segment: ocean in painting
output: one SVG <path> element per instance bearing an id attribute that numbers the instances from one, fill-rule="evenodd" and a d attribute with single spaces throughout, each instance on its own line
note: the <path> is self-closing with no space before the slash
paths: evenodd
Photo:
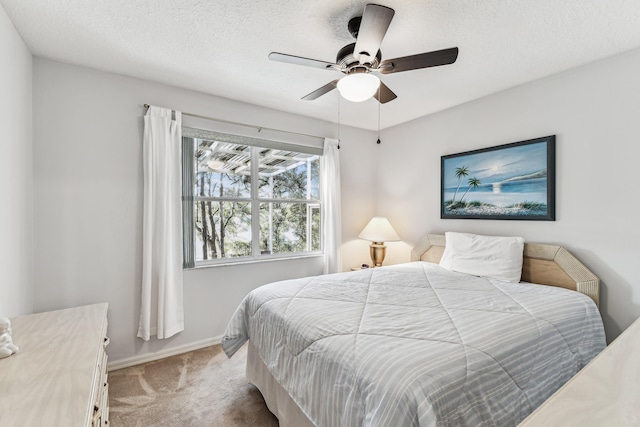
<path id="1" fill-rule="evenodd" d="M 546 178 L 533 179 L 513 182 L 480 184 L 477 188 L 471 188 L 463 201 L 468 202 L 476 201 L 503 207 L 516 204 L 524 201 L 542 203 L 546 204 L 547 198 L 547 182 Z M 456 191 L 456 186 L 445 188 L 445 201 L 451 201 Z M 461 186 L 457 196 L 458 202 L 466 191 L 466 187 Z"/>

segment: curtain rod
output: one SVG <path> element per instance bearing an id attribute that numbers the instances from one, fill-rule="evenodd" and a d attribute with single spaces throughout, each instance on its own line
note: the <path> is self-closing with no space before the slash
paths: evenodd
<path id="1" fill-rule="evenodd" d="M 278 129 L 260 126 L 248 124 L 232 121 L 210 117 L 186 112 L 182 112 L 183 115 L 214 121 L 222 123 L 230 124 L 248 127 L 255 128 L 259 133 L 263 130 L 273 131 L 278 132 L 321 139 L 325 140 L 325 137 L 321 136 L 314 135 L 296 132 Z M 151 106 L 148 104 L 144 104 L 143 106 L 148 109 Z"/>

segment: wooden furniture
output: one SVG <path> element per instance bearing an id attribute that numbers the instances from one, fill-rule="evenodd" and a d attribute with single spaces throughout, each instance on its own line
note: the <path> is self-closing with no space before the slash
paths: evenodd
<path id="1" fill-rule="evenodd" d="M 538 284 L 561 287 L 582 293 L 593 299 L 595 303 L 599 306 L 599 279 L 569 252 L 561 246 L 532 243 L 525 243 L 523 261 L 522 281 Z M 435 263 L 439 263 L 444 251 L 446 242 L 444 235 L 426 234 L 411 251 L 411 261 L 425 261 Z"/>
<path id="2" fill-rule="evenodd" d="M 107 325 L 107 303 L 102 303 L 68 309 L 17 317 L 12 319 L 13 341 L 20 349 L 17 353 L 0 361 L 0 426 L 14 427 L 31 426 L 108 426 L 108 411 L 107 356 L 105 350 L 108 341 L 106 337 Z"/>
<path id="3" fill-rule="evenodd" d="M 553 395 L 542 405 L 520 424 L 520 427 L 571 426 L 582 427 L 635 426 L 640 425 L 640 349 L 640 319 L 636 321 L 590 363 Z"/>

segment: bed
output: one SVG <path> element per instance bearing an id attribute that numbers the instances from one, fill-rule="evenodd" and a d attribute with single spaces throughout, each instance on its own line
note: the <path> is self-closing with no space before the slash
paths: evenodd
<path id="1" fill-rule="evenodd" d="M 523 244 L 522 282 L 514 283 L 450 271 L 438 265 L 447 245 L 444 235 L 426 235 L 412 251 L 411 263 L 272 283 L 252 291 L 239 306 L 227 327 L 222 345 L 229 358 L 248 340 L 247 378 L 260 389 L 270 410 L 278 417 L 281 426 L 515 426 L 575 374 L 605 347 L 604 331 L 598 309 L 599 279 L 565 249 L 555 245 Z"/>

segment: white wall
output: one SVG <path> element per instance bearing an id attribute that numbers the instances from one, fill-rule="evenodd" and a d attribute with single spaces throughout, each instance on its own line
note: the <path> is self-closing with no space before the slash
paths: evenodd
<path id="1" fill-rule="evenodd" d="M 376 145 L 377 136 L 375 132 L 343 127 L 341 131 L 341 149 L 342 211 L 342 228 L 343 234 L 342 248 L 343 270 L 346 271 L 365 262 L 371 264 L 369 253 L 369 241 L 358 239 L 358 235 L 367 224 L 371 217 L 379 215 L 375 208 L 376 192 L 374 181 L 375 177 Z"/>
<path id="2" fill-rule="evenodd" d="M 562 244 L 602 279 L 601 308 L 608 339 L 612 340 L 635 319 L 640 316 L 640 222 L 640 199 L 638 195 L 640 142 L 640 51 L 634 51 L 512 89 L 383 131 L 384 142 L 378 149 L 378 188 L 377 211 L 389 217 L 400 235 L 409 243 L 387 251 L 391 263 L 409 260 L 409 247 L 425 232 L 459 231 L 501 235 L 521 235 L 529 241 Z M 440 156 L 543 136 L 557 134 L 557 213 L 555 222 L 530 221 L 440 220 Z"/>
<path id="3" fill-rule="evenodd" d="M 32 159 L 32 73 L 33 63 L 32 56 L 1 5 L 0 6 L 0 65 L 0 155 L 0 232 L 0 316 L 11 316 L 31 313 L 33 308 L 33 280 L 31 266 L 33 259 L 33 182 Z"/>
<path id="4" fill-rule="evenodd" d="M 136 337 L 140 301 L 142 218 L 142 120 L 144 103 L 225 119 L 335 138 L 337 125 L 154 83 L 36 58 L 34 68 L 34 115 L 35 217 L 36 255 L 34 260 L 35 276 L 35 311 L 41 311 L 103 301 L 109 302 L 110 362 L 116 362 L 188 345 L 222 335 L 227 322 L 241 299 L 252 289 L 274 280 L 322 273 L 322 258 L 314 258 L 192 270 L 184 273 L 185 331 L 167 340 L 144 342 Z M 343 230 L 345 240 L 356 239 L 360 220 L 373 214 L 374 199 L 370 192 L 375 151 L 364 148 L 374 138 L 371 132 L 345 127 L 341 127 L 344 223 Z M 345 269 L 353 262 L 346 253 Z"/>

